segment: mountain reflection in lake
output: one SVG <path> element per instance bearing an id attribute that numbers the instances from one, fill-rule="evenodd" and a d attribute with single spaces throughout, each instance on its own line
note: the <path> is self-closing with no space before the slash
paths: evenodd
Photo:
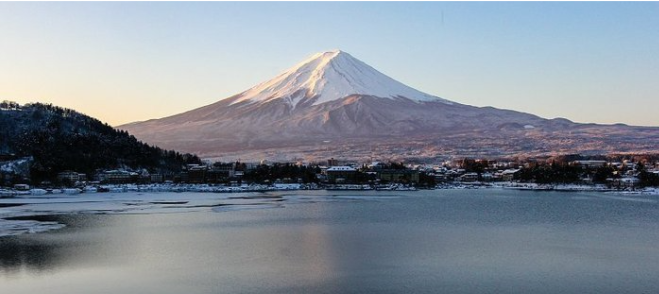
<path id="1" fill-rule="evenodd" d="M 306 201 L 285 200 L 279 208 L 158 214 L 96 215 L 84 214 L 41 218 L 67 223 L 67 228 L 46 233 L 0 238 L 0 293 L 173 293 L 587 293 L 658 293 L 656 281 L 659 276 L 659 205 L 653 196 L 616 196 L 608 194 L 506 191 L 500 190 L 465 190 L 461 191 L 425 191 L 404 193 L 348 192 L 298 192 Z"/>

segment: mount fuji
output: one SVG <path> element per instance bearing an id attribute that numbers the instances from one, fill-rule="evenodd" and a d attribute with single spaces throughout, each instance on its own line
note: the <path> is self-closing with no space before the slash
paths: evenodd
<path id="1" fill-rule="evenodd" d="M 240 158 L 280 160 L 318 160 L 331 157 L 348 159 L 383 158 L 443 158 L 457 156 L 481 156 L 496 157 L 549 155 L 580 152 L 585 153 L 641 152 L 654 151 L 659 144 L 659 127 L 632 127 L 620 124 L 614 125 L 579 124 L 562 118 L 548 119 L 525 113 L 488 107 L 476 107 L 458 103 L 418 91 L 393 79 L 343 51 L 335 50 L 315 54 L 270 80 L 259 84 L 241 93 L 206 106 L 172 116 L 118 126 L 145 142 L 165 148 L 195 153 L 207 158 L 235 159 Z"/>
<path id="2" fill-rule="evenodd" d="M 385 75 L 343 51 L 335 50 L 319 53 L 314 55 L 271 80 L 260 84 L 244 92 L 232 103 L 239 103 L 244 101 L 259 102 L 264 102 L 276 99 L 284 99 L 294 107 L 299 103 L 311 101 L 313 106 L 354 95 L 366 95 L 387 98 L 403 97 L 416 101 L 436 101 L 440 100 L 451 105 L 449 101 L 423 93 L 407 86 Z"/>

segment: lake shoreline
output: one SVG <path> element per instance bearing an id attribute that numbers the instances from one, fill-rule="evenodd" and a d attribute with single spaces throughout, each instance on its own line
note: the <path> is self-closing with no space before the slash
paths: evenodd
<path id="1" fill-rule="evenodd" d="M 306 184 L 286 184 L 264 185 L 258 184 L 235 186 L 200 184 L 124 184 L 104 185 L 92 187 L 53 189 L 45 189 L 37 188 L 26 190 L 0 190 L 0 198 L 10 198 L 31 195 L 71 194 L 91 194 L 111 192 L 115 193 L 136 192 L 191 192 L 214 193 L 247 193 L 281 191 L 297 191 L 314 190 L 337 191 L 405 191 L 428 190 L 473 189 L 507 189 L 537 191 L 582 192 L 609 192 L 627 194 L 659 195 L 659 187 L 636 187 L 612 188 L 605 185 L 589 184 L 545 184 L 510 182 L 458 182 L 439 184 L 432 188 L 417 188 L 411 185 L 395 184 L 374 186 L 365 184 L 342 184 L 328 185 Z"/>
<path id="2" fill-rule="evenodd" d="M 528 185 L 458 185 L 442 186 L 432 190 L 317 189 L 294 189 L 247 191 L 237 189 L 231 192 L 216 192 L 203 185 L 160 185 L 156 186 L 124 185 L 113 186 L 110 192 L 96 192 L 47 194 L 43 193 L 18 195 L 13 197 L 0 199 L 0 237 L 45 232 L 63 228 L 65 224 L 34 219 L 47 215 L 90 214 L 149 214 L 187 212 L 207 210 L 218 212 L 271 208 L 279 208 L 292 204 L 319 201 L 333 201 L 343 196 L 355 200 L 385 199 L 402 195 L 410 196 L 437 191 L 439 196 L 441 191 L 466 190 L 515 191 L 534 193 L 548 192 L 585 193 L 594 193 L 604 195 L 619 195 L 625 197 L 654 196 L 659 195 L 659 189 L 650 189 L 627 191 L 607 190 L 591 186 L 568 185 L 550 187 L 526 184 Z"/>

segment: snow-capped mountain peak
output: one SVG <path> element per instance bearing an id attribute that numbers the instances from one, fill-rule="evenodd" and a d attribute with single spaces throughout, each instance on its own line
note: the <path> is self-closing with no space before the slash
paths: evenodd
<path id="1" fill-rule="evenodd" d="M 200 154 L 207 158 L 246 158 L 279 161 L 317 161 L 335 156 L 358 161 L 368 157 L 385 158 L 425 158 L 434 160 L 445 156 L 470 157 L 543 156 L 555 153 L 548 150 L 558 150 L 562 153 L 600 153 L 631 152 L 646 153 L 655 150 L 659 143 L 659 128 L 644 128 L 573 123 L 563 119 L 545 119 L 531 114 L 489 107 L 478 107 L 450 102 L 415 90 L 396 81 L 340 50 L 317 53 L 279 75 L 244 92 L 202 107 L 167 117 L 121 126 L 142 141 L 165 148 Z M 643 138 L 637 147 L 630 147 L 628 138 Z"/>
<path id="2" fill-rule="evenodd" d="M 366 95 L 384 98 L 404 97 L 416 101 L 437 101 L 451 104 L 450 101 L 418 91 L 399 82 L 381 73 L 372 67 L 357 59 L 344 51 L 337 50 L 317 53 L 287 70 L 273 79 L 262 83 L 242 93 L 232 104 L 243 102 L 262 102 L 277 99 L 284 99 L 294 106 L 304 99 L 315 99 L 312 105 L 316 105 L 340 99 L 352 95 Z"/>

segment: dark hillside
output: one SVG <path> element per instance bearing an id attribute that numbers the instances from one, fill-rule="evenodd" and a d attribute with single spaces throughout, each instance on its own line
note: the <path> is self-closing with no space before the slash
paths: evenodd
<path id="1" fill-rule="evenodd" d="M 98 120 L 70 109 L 40 103 L 21 105 L 5 101 L 0 104 L 0 154 L 13 154 L 17 157 L 33 156 L 30 172 L 33 181 L 52 179 L 58 172 L 69 170 L 85 173 L 90 175 L 99 169 L 127 168 L 138 169 L 144 168 L 153 172 L 179 171 L 185 163 L 200 163 L 198 156 L 166 150 L 140 142 L 126 131 L 118 130 Z"/>

